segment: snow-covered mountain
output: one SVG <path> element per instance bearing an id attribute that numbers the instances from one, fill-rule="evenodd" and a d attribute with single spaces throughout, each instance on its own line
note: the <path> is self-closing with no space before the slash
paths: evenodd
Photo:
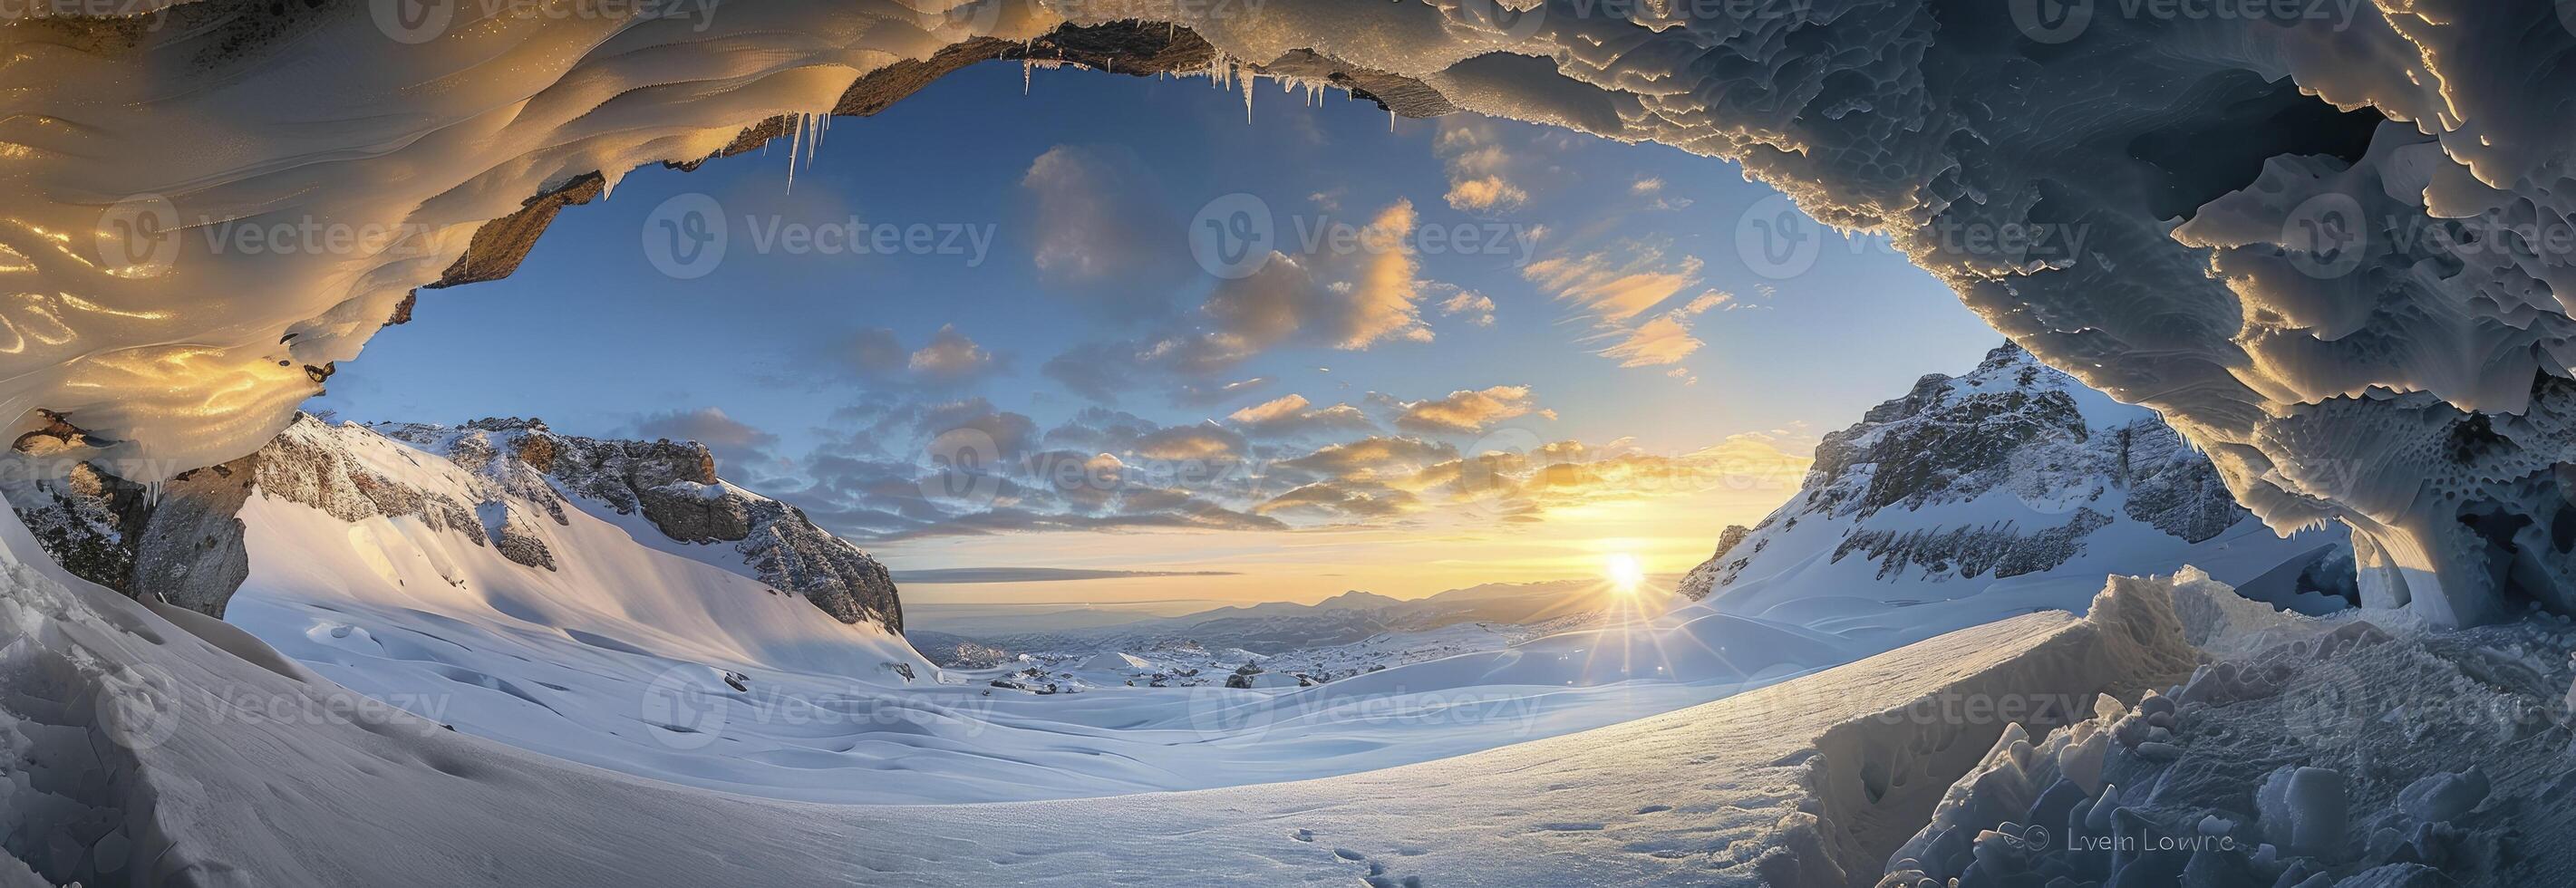
<path id="1" fill-rule="evenodd" d="M 1059 653 L 1091 651 L 1143 652 L 1192 648 L 1237 649 L 1262 656 L 1347 645 L 1389 633 L 1424 633 L 1463 623 L 1569 628 L 1616 608 L 1634 612 L 1638 603 L 1593 579 L 1481 584 L 1405 601 L 1355 589 L 1315 603 L 1273 602 L 1217 608 L 1179 616 L 1133 621 L 1116 625 L 1033 632 L 981 632 L 927 633 L 924 651 L 946 664 L 970 663 L 997 651 Z"/>
<path id="2" fill-rule="evenodd" d="M 2348 559 L 2338 585 L 2331 564 L 2350 555 L 2342 530 L 2314 531 L 2280 540 L 2230 497 L 2212 464 L 2150 410 L 2114 401 L 2006 343 L 1964 376 L 1926 375 L 1904 396 L 1879 404 L 1852 426 L 1824 437 L 1802 490 L 1753 528 L 1727 527 L 1714 556 L 1683 578 L 1678 591 L 1720 609 L 1864 637 L 1890 632 L 1913 637 L 2049 606 L 2079 609 L 2106 573 L 2164 573 L 2192 564 L 2256 597 L 2307 610 L 2333 609 L 2350 590 Z"/>
<path id="3" fill-rule="evenodd" d="M 742 577 L 807 602 L 840 622 L 902 632 L 901 606 L 887 570 L 863 551 L 817 527 L 796 508 L 717 478 L 711 452 L 696 442 L 608 440 L 558 434 L 537 419 L 482 419 L 454 427 L 418 424 L 334 425 L 303 415 L 252 456 L 183 474 L 154 492 L 84 464 L 70 465 L 63 478 L 44 471 L 17 472 L 10 500 L 47 548 L 75 574 L 118 590 L 149 589 L 172 603 L 221 618 L 244 580 L 275 565 L 252 560 L 244 539 L 267 528 L 262 518 L 299 505 L 349 526 L 345 533 L 301 545 L 346 544 L 379 555 L 367 559 L 374 574 L 398 572 L 381 558 L 483 550 L 533 576 L 583 567 L 601 569 L 636 560 L 638 547 L 671 553 Z M 16 442 L 21 457 L 39 466 L 47 454 L 78 445 L 82 431 L 62 421 Z M 625 531 L 625 539 L 590 540 L 575 529 L 574 518 L 584 513 Z M 448 583 L 461 582 L 461 566 L 440 555 L 434 571 Z M 403 541 L 369 540 L 364 528 L 393 529 Z"/>

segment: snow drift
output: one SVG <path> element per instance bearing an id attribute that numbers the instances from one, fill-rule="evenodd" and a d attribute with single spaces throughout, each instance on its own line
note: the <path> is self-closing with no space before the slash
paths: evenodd
<path id="1" fill-rule="evenodd" d="M 121 596 L 11 555 L 0 567 L 0 631 L 18 640 L 0 651 L 0 780 L 8 854 L 50 881 L 289 885 L 402 884 L 428 871 L 455 885 L 826 884 L 861 878 L 875 884 L 1203 884 L 1216 877 L 1276 884 L 1322 880 L 1398 885 L 1440 882 L 1841 885 L 1871 869 L 2011 724 L 2041 731 L 2076 719 L 2095 694 L 2172 681 L 2189 671 L 2194 657 L 2162 585 L 2114 584 L 2084 618 L 2036 613 L 1954 634 L 1764 690 L 1635 722 L 1448 759 L 1326 780 L 1074 801 L 926 807 L 835 806 L 759 800 L 597 771 L 497 745 L 358 697 L 322 678 L 253 664 L 280 659 L 237 635 L 197 634 Z M 22 524 L 0 515 L 0 552 L 33 550 Z"/>

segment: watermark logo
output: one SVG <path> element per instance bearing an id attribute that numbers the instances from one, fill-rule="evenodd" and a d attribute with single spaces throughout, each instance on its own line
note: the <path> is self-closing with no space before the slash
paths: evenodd
<path id="1" fill-rule="evenodd" d="M 691 192 L 667 198 L 649 214 L 641 231 L 642 247 L 647 260 L 661 273 L 678 280 L 693 280 L 710 274 L 722 263 L 728 243 L 728 228 L 721 205 L 712 197 L 703 193 Z"/>
<path id="2" fill-rule="evenodd" d="M 389 38 L 406 45 L 419 45 L 444 35 L 452 23 L 457 5 L 464 0 L 370 0 L 371 14 L 379 30 Z"/>
<path id="3" fill-rule="evenodd" d="M 1479 29 L 1497 34 L 1507 41 L 1518 43 L 1532 39 L 1545 24 L 1548 3 L 1543 0 L 1520 0 L 1526 7 L 1515 6 L 1512 0 L 1461 0 L 1456 9 L 1458 15 L 1468 24 Z"/>
<path id="4" fill-rule="evenodd" d="M 2015 830 L 1996 830 L 1999 839 L 2006 847 L 2027 853 L 2037 853 L 2050 850 L 2051 833 L 2044 824 L 2033 823 Z"/>
<path id="5" fill-rule="evenodd" d="M 923 494 L 929 498 L 988 504 L 998 499 L 1002 482 L 1001 470 L 1004 460 L 997 442 L 988 432 L 972 427 L 961 427 L 943 432 L 931 442 L 927 456 L 933 469 L 920 481 Z"/>
<path id="6" fill-rule="evenodd" d="M 1735 238 L 1738 255 L 1748 269 L 1766 278 L 1780 280 L 1796 277 L 1811 269 L 1819 257 L 1825 232 L 1822 225 L 1809 218 L 1786 196 L 1775 193 L 1756 203 L 1739 216 Z"/>
<path id="7" fill-rule="evenodd" d="M 112 742 L 125 749 L 139 751 L 158 747 L 174 736 L 179 725 L 178 686 L 172 675 L 156 666 L 144 664 L 122 667 L 101 677 L 99 694 L 95 700 L 97 722 Z"/>
<path id="8" fill-rule="evenodd" d="M 973 35 L 990 34 L 997 26 L 1005 4 L 1013 0 L 964 0 L 960 3 L 949 0 L 922 0 L 926 5 L 917 11 L 919 26 L 924 30 L 935 34 L 954 29 Z"/>
<path id="9" fill-rule="evenodd" d="M 168 272 L 177 259 L 180 245 L 180 217 L 173 203 L 162 195 L 146 193 L 126 198 L 111 206 L 103 214 L 95 232 L 97 250 L 103 269 L 116 276 L 127 278 L 153 278 Z"/>
<path id="10" fill-rule="evenodd" d="M 1237 192 L 1219 197 L 1203 206 L 1190 224 L 1188 236 L 1193 257 L 1204 271 L 1221 279 L 1234 280 L 1246 278 L 1258 273 L 1267 263 L 1277 246 L 1276 222 L 1268 203 L 1256 195 Z"/>
<path id="11" fill-rule="evenodd" d="M 1521 427 L 1502 427 L 1489 431 L 1461 451 L 1456 490 L 1464 510 L 1481 515 L 1507 514 L 1523 503 L 1517 495 L 1523 493 L 1522 478 L 1546 443 L 1537 432 Z"/>
<path id="12" fill-rule="evenodd" d="M 1278 706 L 1271 697 L 1211 684 L 1186 688 L 1185 717 L 1189 729 L 1203 740 L 1214 741 L 1253 742 L 1264 736 L 1276 720 Z"/>
<path id="13" fill-rule="evenodd" d="M 2305 200 L 2284 219 L 2280 242 L 2288 252 L 2289 263 L 2305 275 L 2321 279 L 2340 278 L 2358 269 L 2365 259 L 2367 240 L 2363 211 L 2357 200 L 2346 194 L 2329 192 Z"/>
<path id="14" fill-rule="evenodd" d="M 2092 0 L 2009 0 L 2012 18 L 2017 28 L 2028 38 L 2041 44 L 2063 44 L 2081 35 L 2091 23 L 2095 11 Z"/>
<path id="15" fill-rule="evenodd" d="M 640 700 L 639 714 L 642 720 L 659 728 L 652 733 L 664 746 L 681 751 L 701 749 L 715 742 L 722 734 L 727 722 L 726 701 L 722 695 L 704 688 L 701 678 L 708 668 L 701 666 L 676 666 L 664 671 L 648 684 Z"/>

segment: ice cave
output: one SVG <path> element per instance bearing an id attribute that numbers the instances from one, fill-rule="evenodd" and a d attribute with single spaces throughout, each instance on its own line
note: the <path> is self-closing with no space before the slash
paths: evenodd
<path id="1" fill-rule="evenodd" d="M 23 5 L 0 35 L 0 392 L 22 442 L 44 435 L 53 470 L 80 463 L 157 498 L 280 437 L 338 368 L 458 287 L 506 278 L 561 225 L 650 166 L 695 170 L 761 151 L 792 156 L 838 139 L 902 139 L 867 120 L 943 76 L 980 64 L 1204 80 L 1241 94 L 1247 115 L 1327 91 L 1420 119 L 1471 111 L 1730 161 L 1828 226 L 1887 238 L 2003 336 L 2050 367 L 2168 422 L 2272 533 L 2347 527 L 2359 605 L 2440 632 L 2550 632 L 2576 605 L 2576 296 L 2576 253 L 2557 239 L 2576 227 L 2576 5 L 2529 0 L 2138 4 L 2092 0 L 779 0 L 473 3 L 447 0 L 64 0 Z M 2322 813 L 2351 774 L 2242 765 L 2121 787 L 2170 759 L 2176 714 L 2256 699 L 2326 668 L 2292 653 L 2211 678 L 2212 625 L 2260 624 L 2201 579 L 2114 580 L 2087 616 L 2018 616 L 1884 655 L 1881 672 L 1759 691 L 1615 726 L 1634 755 L 1586 759 L 1587 733 L 1315 782 L 1007 803 L 1007 829 L 968 806 L 887 807 L 737 796 L 558 760 L 446 731 L 243 723 L 129 749 L 97 739 L 139 728 L 91 698 L 173 699 L 203 681 L 272 689 L 314 680 L 311 670 L 163 597 L 147 607 L 68 577 L 15 525 L 0 616 L 0 795 L 10 806 L 2 884 L 458 884 L 1513 884 L 1945 884 L 2014 884 L 2026 814 L 2110 823 L 2176 795 L 2241 781 L 2263 809 L 2267 851 L 2248 863 L 2103 851 L 2110 884 L 2295 885 L 2543 884 L 2571 878 L 2563 857 L 2425 876 L 2444 835 L 2454 862 L 2490 853 L 2498 817 L 2541 846 L 2568 830 L 2566 749 L 2525 776 L 2433 770 L 2440 733 L 2395 754 L 2410 819 Z M 1964 685 L 2080 700 L 2007 728 L 1916 722 L 1874 732 L 1864 716 Z M 285 226 L 318 218 L 360 233 L 357 247 L 299 254 L 214 250 L 187 230 L 203 218 Z M 1658 802 L 1679 767 L 1766 801 Z M 2366 876 L 2281 861 L 2344 843 L 2387 863 Z M 1665 810 L 1707 818 L 1700 839 L 1622 831 Z M 2525 690 L 2560 664 L 2457 685 L 2461 694 Z M 2465 827 L 2490 777 L 2530 795 Z M 1199 823 L 1147 850 L 1135 823 Z M 957 167 L 912 173 L 960 181 L 1017 172 Z M 2522 650 L 2529 637 L 2503 633 L 2454 647 Z M 221 715 L 180 705 L 182 726 Z"/>

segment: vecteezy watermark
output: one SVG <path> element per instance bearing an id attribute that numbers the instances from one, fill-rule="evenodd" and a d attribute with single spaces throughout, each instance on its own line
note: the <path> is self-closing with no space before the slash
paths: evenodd
<path id="1" fill-rule="evenodd" d="M 1402 252 L 1420 255 L 1472 255 L 1524 260 L 1533 255 L 1542 227 L 1502 222 L 1423 223 L 1398 231 L 1376 221 L 1357 223 L 1329 213 L 1291 215 L 1284 227 L 1267 202 L 1255 195 L 1238 192 L 1212 199 L 1193 216 L 1185 233 L 1192 255 L 1203 270 L 1218 278 L 1234 280 L 1251 277 L 1265 268 L 1274 255 L 1341 256 Z"/>
<path id="2" fill-rule="evenodd" d="M 1401 687 L 1365 694 L 1297 693 L 1282 696 L 1210 684 L 1187 688 L 1184 709 L 1186 727 L 1204 742 L 1221 744 L 1257 742 L 1277 725 L 1290 724 L 1306 728 L 1367 725 L 1374 727 L 1476 727 L 1497 735 L 1526 736 L 1536 731 L 1542 695 L 1491 690 L 1442 690 L 1410 692 Z M 1314 687 L 1331 688 L 1329 681 Z"/>
<path id="3" fill-rule="evenodd" d="M 396 728 L 426 734 L 450 729 L 442 719 L 453 698 L 450 694 L 393 693 L 381 699 L 336 688 L 324 690 L 297 685 L 287 691 L 251 683 L 216 686 L 184 685 L 165 670 L 150 664 L 137 664 L 101 675 L 93 705 L 97 722 L 113 744 L 140 752 L 157 747 L 174 739 L 191 713 L 213 728 L 229 724 L 322 726 L 359 725 L 379 732 Z"/>
<path id="4" fill-rule="evenodd" d="M 702 193 L 691 192 L 667 198 L 648 215 L 640 232 L 642 249 L 649 263 L 666 276 L 681 280 L 693 280 L 713 272 L 722 262 L 728 245 L 729 233 L 723 208 L 714 198 Z"/>
<path id="5" fill-rule="evenodd" d="M 438 39 L 463 25 L 508 20 L 568 21 L 577 20 L 630 21 L 657 20 L 685 21 L 693 32 L 703 32 L 712 26 L 714 13 L 723 0 L 512 0 L 369 0 L 371 16 L 380 32 L 399 43 L 415 45 Z"/>
<path id="6" fill-rule="evenodd" d="M 2076 39 L 2104 14 L 2133 21 L 2223 21 L 2262 22 L 2280 25 L 2319 24 L 2338 32 L 2350 29 L 2366 0 L 2007 0 L 2015 27 L 2028 39 L 2042 44 L 2060 44 Z"/>
<path id="7" fill-rule="evenodd" d="M 2362 207 L 2355 198 L 2341 193 L 2329 192 L 2305 200 L 2284 218 L 2281 241 L 2291 265 L 2308 276 L 2324 279 L 2340 278 L 2359 268 L 2368 249 L 2368 239 Z"/>
<path id="8" fill-rule="evenodd" d="M 961 427 L 944 431 L 931 442 L 927 454 L 932 470 L 919 481 L 924 496 L 931 499 L 990 504 L 999 499 L 1005 480 L 1002 474 L 1005 458 L 997 441 L 986 430 L 970 427 Z"/>
<path id="9" fill-rule="evenodd" d="M 661 729 L 652 733 L 661 744 L 682 751 L 702 748 L 719 740 L 728 720 L 727 697 L 705 684 L 714 677 L 711 670 L 702 666 L 675 666 L 660 673 L 646 687 L 640 699 L 639 716 L 641 720 Z"/>
<path id="10" fill-rule="evenodd" d="M 150 664 L 124 666 L 99 676 L 98 695 L 94 701 L 96 720 L 112 742 L 121 747 L 138 751 L 157 747 L 175 736 L 180 720 L 178 684 L 168 672 Z"/>
<path id="11" fill-rule="evenodd" d="M 693 280 L 714 272 L 731 252 L 746 250 L 757 255 L 848 257 L 875 256 L 933 256 L 962 257 L 967 267 L 979 267 L 990 254 L 998 227 L 990 223 L 940 222 L 867 222 L 853 216 L 817 222 L 776 214 L 748 213 L 729 221 L 724 205 L 709 195 L 693 192 L 669 197 L 649 213 L 639 233 L 643 253 L 653 268 L 674 279 Z"/>
<path id="12" fill-rule="evenodd" d="M 1144 492 L 1162 497 L 1176 491 L 1226 489 L 1249 492 L 1269 463 L 1229 453 L 1203 456 L 1161 456 L 1136 453 L 1120 458 L 1058 450 L 1007 452 L 985 429 L 968 426 L 941 431 L 929 444 L 925 456 L 928 467 L 917 483 L 925 498 L 961 505 L 992 505 L 1007 493 L 1017 495 L 1038 487 L 1078 502 L 1098 502 L 1120 492 Z"/>
<path id="13" fill-rule="evenodd" d="M 103 212 L 94 235 L 101 268 L 118 277 L 151 278 L 166 274 L 176 265 L 190 240 L 200 244 L 207 255 L 317 255 L 401 257 L 427 255 L 435 246 L 430 227 L 415 222 L 342 222 L 311 216 L 218 217 L 201 213 L 193 221 L 184 219 L 176 205 L 166 196 L 148 193 L 124 198 Z"/>
<path id="14" fill-rule="evenodd" d="M 1775 193 L 1758 201 L 1739 216 L 1735 238 L 1739 260 L 1758 275 L 1775 280 L 1793 278 L 1811 269 L 1820 255 L 1825 234 L 1824 227 L 1807 216 L 1785 195 Z"/>
<path id="15" fill-rule="evenodd" d="M 1522 42 L 1534 37 L 1546 22 L 1548 0 L 1460 0 L 1454 8 L 1454 15 L 1464 23 L 1476 29 L 1499 35 L 1508 42 Z"/>
<path id="16" fill-rule="evenodd" d="M 779 689 L 744 674 L 696 664 L 682 664 L 663 671 L 647 684 L 638 698 L 638 719 L 652 728 L 658 744 L 679 751 L 702 750 L 731 735 L 767 733 L 769 728 L 787 728 L 797 736 L 810 736 L 816 727 L 845 729 L 853 732 L 898 729 L 907 734 L 935 730 L 952 737 L 971 738 L 981 733 L 990 722 L 991 701 L 980 698 L 944 701 L 905 691 L 889 691 L 855 683 L 844 689 L 818 688 Z"/>
<path id="17" fill-rule="evenodd" d="M 96 229 L 96 245 L 102 268 L 112 275 L 129 278 L 153 278 L 166 273 L 176 263 L 180 249 L 181 228 L 177 209 L 167 198 L 157 194 L 142 194 L 126 198 L 109 207 L 103 214 Z"/>
<path id="18" fill-rule="evenodd" d="M 1748 270 L 1771 280 L 1788 280 L 1812 271 L 1830 246 L 1855 254 L 1880 254 L 1902 257 L 1894 242 L 1883 236 L 1841 236 L 1802 212 L 1787 196 L 1775 193 L 1756 202 L 1740 214 L 1734 231 L 1738 258 Z M 1943 217 L 1924 226 L 1906 242 L 1914 249 L 1952 258 L 1976 259 L 2015 266 L 2065 266 L 2084 256 L 2091 232 L 2090 224 L 1970 220 Z"/>

